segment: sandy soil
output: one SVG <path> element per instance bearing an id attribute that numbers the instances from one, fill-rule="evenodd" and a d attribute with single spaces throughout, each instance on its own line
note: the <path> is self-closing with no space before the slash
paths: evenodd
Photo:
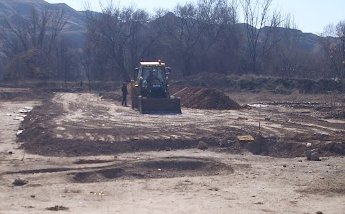
<path id="1" fill-rule="evenodd" d="M 64 114 L 55 119 L 56 126 L 68 127 L 65 129 L 57 127 L 54 133 L 63 138 L 88 138 L 92 140 L 111 141 L 123 141 L 127 137 L 131 137 L 130 140 L 146 137 L 150 139 L 159 138 L 183 138 L 188 139 L 203 135 L 213 135 L 217 136 L 219 132 L 223 133 L 224 129 L 231 127 L 240 130 L 245 130 L 249 132 L 259 132 L 259 120 L 261 124 L 261 133 L 265 136 L 273 135 L 284 136 L 288 133 L 301 134 L 322 134 L 335 137 L 339 136 L 340 141 L 344 137 L 345 121 L 337 120 L 329 121 L 323 120 L 311 110 L 290 108 L 283 106 L 263 105 L 258 108 L 225 111 L 211 110 L 183 109 L 183 114 L 179 115 L 139 115 L 139 113 L 127 108 L 116 105 L 110 101 L 101 101 L 97 95 L 92 94 L 58 93 L 53 99 L 54 105 L 62 105 Z M 76 136 L 68 133 L 76 129 L 90 130 L 100 128 L 113 129 L 116 134 L 120 134 L 116 140 L 112 135 L 107 140 L 107 136 L 97 133 L 93 135 L 87 132 Z M 127 135 L 132 133 L 132 137 Z"/>
<path id="2" fill-rule="evenodd" d="M 314 162 L 306 161 L 304 157 L 288 158 L 279 158 L 254 155 L 242 149 L 235 154 L 220 146 L 212 146 L 209 150 L 187 149 L 135 152 L 131 149 L 106 155 L 98 153 L 94 156 L 68 155 L 62 158 L 52 152 L 56 156 L 42 156 L 23 152 L 16 140 L 16 135 L 21 122 L 8 114 L 17 114 L 24 106 L 31 107 L 41 104 L 36 101 L 15 102 L 0 101 L 0 115 L 2 119 L 0 145 L 1 168 L 0 181 L 0 213 L 51 213 L 47 208 L 58 209 L 62 213 L 292 213 L 342 213 L 345 209 L 345 156 L 322 157 L 322 161 Z M 183 109 L 183 115 L 139 115 L 128 108 L 121 107 L 110 101 L 100 100 L 98 96 L 91 94 L 57 93 L 46 109 L 37 109 L 32 113 L 39 113 L 45 110 L 47 115 L 38 118 L 43 131 L 49 131 L 48 135 L 43 135 L 52 143 L 62 141 L 69 143 L 102 144 L 121 144 L 121 142 L 150 140 L 156 143 L 164 139 L 188 142 L 189 138 L 197 142 L 201 139 L 215 138 L 228 140 L 224 133 L 231 129 L 235 134 L 256 133 L 258 120 L 262 122 L 262 133 L 266 136 L 275 136 L 285 140 L 294 140 L 303 145 L 308 142 L 318 143 L 341 142 L 344 138 L 344 121 L 319 119 L 312 110 L 295 110 L 282 106 L 268 106 L 264 108 L 243 109 L 238 111 L 220 111 Z M 11 183 L 18 178 L 28 181 L 26 185 L 16 186 Z M 30 115 L 30 119 L 38 119 Z M 45 148 L 57 148 L 53 146 Z"/>
<path id="3" fill-rule="evenodd" d="M 21 138 L 27 142 L 24 146 L 28 151 L 43 155 L 73 156 L 78 155 L 88 155 L 111 154 L 125 152 L 195 148 L 201 140 L 212 146 L 221 146 L 230 148 L 247 147 L 254 153 L 282 157 L 294 157 L 304 155 L 306 143 L 311 143 L 325 155 L 329 153 L 341 155 L 345 154 L 345 146 L 342 142 L 345 138 L 345 120 L 324 120 L 319 113 L 310 108 L 295 108 L 279 105 L 262 105 L 236 110 L 213 110 L 183 109 L 183 114 L 171 115 L 142 115 L 128 107 L 122 107 L 113 101 L 103 100 L 96 94 L 80 93 L 56 93 L 51 102 L 47 102 L 41 107 L 36 109 L 29 115 L 30 119 L 25 121 L 24 132 Z M 263 143 L 259 148 L 255 145 L 245 145 L 238 142 L 237 136 L 249 134 L 253 136 L 260 135 L 265 138 Z"/>

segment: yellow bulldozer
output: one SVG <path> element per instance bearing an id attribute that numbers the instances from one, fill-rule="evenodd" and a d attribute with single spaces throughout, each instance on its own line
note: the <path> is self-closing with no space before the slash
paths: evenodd
<path id="1" fill-rule="evenodd" d="M 181 113 L 180 99 L 170 96 L 169 90 L 168 79 L 169 74 L 172 68 L 166 67 L 165 63 L 159 61 L 153 62 L 140 62 L 140 66 L 137 68 L 135 70 L 134 80 L 131 81 L 130 86 L 130 93 L 132 104 L 132 108 L 137 110 L 141 113 L 145 114 L 156 113 L 170 113 L 177 114 Z"/>

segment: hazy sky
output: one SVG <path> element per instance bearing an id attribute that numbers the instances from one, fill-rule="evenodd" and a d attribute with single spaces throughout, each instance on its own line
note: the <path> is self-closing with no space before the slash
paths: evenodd
<path id="1" fill-rule="evenodd" d="M 285 14 L 290 13 L 294 18 L 298 28 L 305 32 L 320 33 L 322 32 L 325 26 L 332 23 L 335 24 L 342 20 L 345 20 L 345 0 L 273 0 L 274 3 L 272 7 Z M 131 5 L 140 8 L 147 9 L 151 11 L 157 8 L 161 8 L 172 9 L 178 3 L 184 3 L 184 0 L 117 0 L 113 2 L 119 2 L 123 6 L 127 6 Z M 77 10 L 83 10 L 84 8 L 85 2 L 90 2 L 93 10 L 99 10 L 99 1 L 106 6 L 109 0 L 46 0 L 47 2 L 54 3 L 59 3 L 63 2 Z"/>

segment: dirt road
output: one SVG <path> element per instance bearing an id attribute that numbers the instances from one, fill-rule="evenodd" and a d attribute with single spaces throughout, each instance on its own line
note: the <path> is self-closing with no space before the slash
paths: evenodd
<path id="1" fill-rule="evenodd" d="M 229 152 L 227 148 L 210 143 L 210 149 L 204 151 L 193 148 L 191 141 L 196 144 L 201 140 L 212 140 L 216 143 L 226 142 L 233 139 L 239 134 L 250 134 L 256 132 L 259 119 L 262 123 L 262 132 L 266 137 L 273 136 L 279 139 L 295 141 L 304 146 L 306 142 L 319 143 L 342 142 L 344 129 L 342 121 L 326 121 L 315 116 L 313 110 L 305 114 L 305 110 L 295 111 L 283 106 L 271 106 L 233 111 L 220 111 L 183 109 L 183 115 L 139 115 L 130 109 L 122 107 L 110 101 L 101 100 L 95 94 L 80 94 L 60 93 L 55 95 L 51 103 L 33 110 L 30 117 L 40 133 L 34 132 L 37 136 L 46 137 L 45 141 L 32 138 L 42 145 L 35 150 L 27 150 L 39 152 L 46 151 L 55 156 L 46 156 L 24 153 L 16 142 L 16 136 L 21 122 L 8 115 L 12 112 L 17 115 L 19 108 L 38 106 L 39 102 L 0 102 L 0 114 L 3 121 L 0 125 L 1 135 L 0 213 L 49 213 L 56 209 L 63 213 L 302 213 L 314 213 L 318 212 L 342 214 L 345 209 L 345 156 L 333 157 L 324 157 L 318 162 L 306 161 L 304 157 L 290 158 L 280 158 L 254 155 L 243 150 Z M 16 186 L 11 183 L 18 178 L 28 181 L 26 185 Z M 129 141 L 140 142 L 142 147 L 125 147 Z M 162 141 L 163 150 L 157 151 L 149 147 Z M 69 151 L 67 143 L 71 143 L 72 149 L 84 149 L 80 151 Z M 83 148 L 92 145 L 98 145 L 90 147 L 96 151 Z M 189 149 L 182 146 L 187 143 L 191 145 Z M 103 149 L 112 151 L 102 155 Z M 303 119 L 297 115 L 306 115 Z M 118 151 L 122 148 L 125 153 Z"/>

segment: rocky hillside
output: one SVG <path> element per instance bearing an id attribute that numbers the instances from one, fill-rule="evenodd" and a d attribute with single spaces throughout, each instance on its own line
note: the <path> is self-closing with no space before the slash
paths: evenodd
<path id="1" fill-rule="evenodd" d="M 35 8 L 39 10 L 49 9 L 56 10 L 63 10 L 67 19 L 67 24 L 65 28 L 63 33 L 69 38 L 76 47 L 81 47 L 84 36 L 85 30 L 85 13 L 81 11 L 77 11 L 67 5 L 63 3 L 55 4 L 51 4 L 43 0 L 0 0 L 0 23 L 3 23 L 4 19 L 17 19 L 19 15 L 24 17 L 30 15 L 32 8 Z M 319 49 L 319 38 L 316 34 L 304 33 L 299 30 L 290 29 L 290 30 L 285 29 L 281 29 L 281 34 L 294 34 L 298 36 L 298 46 L 310 50 L 314 50 L 314 51 Z M 168 12 L 166 19 L 166 20 L 170 22 L 174 22 L 177 18 L 174 14 Z M 238 24 L 237 29 L 243 32 L 242 34 L 244 35 L 245 28 L 244 24 Z M 270 28 L 266 27 L 263 30 L 263 32 L 268 32 Z"/>
<path id="2" fill-rule="evenodd" d="M 40 11 L 47 9 L 52 10 L 62 10 L 65 15 L 67 23 L 64 29 L 63 33 L 68 39 L 74 47 L 81 47 L 85 32 L 85 18 L 84 13 L 75 10 L 67 5 L 63 3 L 55 4 L 51 4 L 43 0 L 0 0 L 0 23 L 3 24 L 5 19 L 14 20 L 19 19 L 22 17 L 26 17 L 30 15 L 33 8 L 34 8 Z"/>

